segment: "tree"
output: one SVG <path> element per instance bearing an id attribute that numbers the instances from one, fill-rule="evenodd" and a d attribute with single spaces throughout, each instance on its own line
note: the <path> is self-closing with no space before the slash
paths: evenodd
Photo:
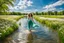
<path id="1" fill-rule="evenodd" d="M 36 15 L 39 15 L 38 11 L 37 13 L 36 11 Z"/>
<path id="2" fill-rule="evenodd" d="M 9 11 L 8 7 L 9 5 L 13 6 L 13 4 L 14 0 L 0 0 L 0 12 L 6 12 L 8 9 Z"/>
<path id="3" fill-rule="evenodd" d="M 56 11 L 54 11 L 54 15 L 57 15 L 58 12 Z"/>
<path id="4" fill-rule="evenodd" d="M 62 12 L 62 15 L 64 15 L 64 9 Z"/>
<path id="5" fill-rule="evenodd" d="M 51 11 L 47 11 L 49 12 L 46 14 L 50 15 L 54 15 L 55 14 Z"/>
<path id="6" fill-rule="evenodd" d="M 44 12 L 42 12 L 42 15 L 44 15 Z"/>

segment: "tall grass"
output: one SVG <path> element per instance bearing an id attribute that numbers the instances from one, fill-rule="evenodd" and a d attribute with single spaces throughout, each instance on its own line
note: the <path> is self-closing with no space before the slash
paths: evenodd
<path id="1" fill-rule="evenodd" d="M 52 18 L 59 18 L 63 19 L 64 17 L 64 15 L 40 15 L 40 17 Z"/>
<path id="2" fill-rule="evenodd" d="M 64 43 L 64 24 L 63 27 L 62 25 L 58 31 L 59 35 L 59 36 L 61 40 L 61 43 Z"/>
<path id="3" fill-rule="evenodd" d="M 10 21 L 11 20 L 0 19 L 0 39 L 3 39 L 10 34 L 15 30 L 18 29 L 18 25 L 14 22 Z"/>
<path id="4" fill-rule="evenodd" d="M 55 31 L 56 29 L 58 33 L 61 41 L 61 43 L 64 43 L 64 22 L 62 20 L 61 22 L 59 21 L 47 20 L 40 19 L 39 16 L 35 16 L 34 18 L 42 24 L 48 26 L 48 27 L 54 29 Z"/>
<path id="5" fill-rule="evenodd" d="M 6 15 L 1 15 L 0 18 L 0 40 L 4 39 L 6 37 L 12 33 L 16 30 L 18 29 L 18 25 L 15 23 L 21 18 L 23 18 L 23 16 L 18 16 Z"/>
<path id="6" fill-rule="evenodd" d="M 5 19 L 7 19 L 13 21 L 18 21 L 19 19 L 24 17 L 24 15 L 0 15 L 0 18 Z"/>
<path id="7" fill-rule="evenodd" d="M 63 24 L 64 26 L 64 22 L 62 20 L 60 23 L 60 21 L 48 20 L 41 19 L 37 16 L 35 16 L 35 19 L 44 25 L 45 25 L 53 29 L 59 29 Z"/>

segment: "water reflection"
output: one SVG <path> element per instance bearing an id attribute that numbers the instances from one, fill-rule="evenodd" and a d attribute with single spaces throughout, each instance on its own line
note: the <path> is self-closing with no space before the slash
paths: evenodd
<path id="1" fill-rule="evenodd" d="M 32 33 L 29 33 L 27 39 L 27 43 L 33 43 L 33 37 Z"/>

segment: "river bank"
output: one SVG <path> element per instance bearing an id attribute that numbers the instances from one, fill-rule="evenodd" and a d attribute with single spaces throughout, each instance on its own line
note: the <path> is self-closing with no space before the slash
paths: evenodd
<path id="1" fill-rule="evenodd" d="M 20 16 L 10 15 L 1 15 L 0 18 L 0 40 L 2 40 L 6 37 L 11 34 L 16 30 L 18 29 L 18 25 L 16 24 L 17 20 L 18 20 L 24 16 Z"/>
<path id="2" fill-rule="evenodd" d="M 47 19 L 49 18 L 45 19 L 47 18 L 43 19 L 45 18 L 38 16 L 33 17 L 42 24 L 45 25 L 51 29 L 56 30 L 57 31 L 59 36 L 59 40 L 62 42 L 59 43 L 64 43 L 63 39 L 64 41 L 64 36 L 63 31 L 64 33 L 64 23 L 62 19 L 61 22 L 59 18 L 59 20 L 55 19 L 54 21 L 54 18 Z M 50 19 L 51 19 L 51 20 L 50 21 Z"/>

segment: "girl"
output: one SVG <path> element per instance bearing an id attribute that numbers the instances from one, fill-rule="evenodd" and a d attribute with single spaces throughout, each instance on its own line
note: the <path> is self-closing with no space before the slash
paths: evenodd
<path id="1" fill-rule="evenodd" d="M 30 12 L 30 14 L 28 14 L 28 28 L 31 33 L 31 29 L 33 28 L 33 16 Z"/>

